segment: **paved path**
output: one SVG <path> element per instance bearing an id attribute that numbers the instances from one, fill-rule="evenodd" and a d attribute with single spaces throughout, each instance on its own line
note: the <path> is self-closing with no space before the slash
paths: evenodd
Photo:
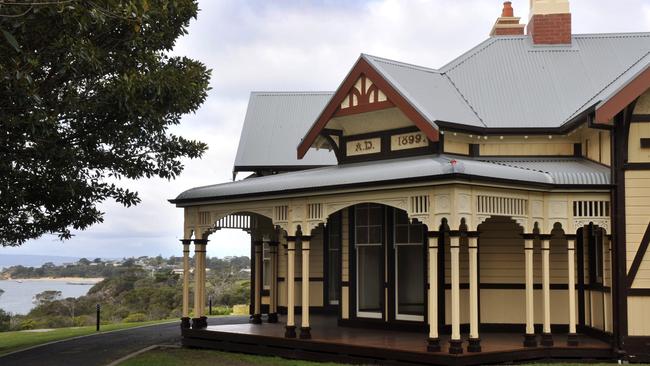
<path id="1" fill-rule="evenodd" d="M 180 344 L 180 321 L 137 328 L 98 334 L 41 346 L 27 350 L 0 357 L 0 366 L 103 366 L 134 352 L 155 344 Z M 249 317 L 239 317 L 209 318 L 209 325 L 246 323 Z"/>

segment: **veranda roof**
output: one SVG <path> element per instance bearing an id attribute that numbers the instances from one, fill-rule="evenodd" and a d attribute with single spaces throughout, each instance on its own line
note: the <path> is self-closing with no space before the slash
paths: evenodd
<path id="1" fill-rule="evenodd" d="M 201 201 L 214 201 L 237 198 L 270 196 L 284 194 L 317 192 L 331 189 L 398 184 L 413 182 L 433 182 L 447 179 L 482 180 L 493 182 L 516 183 L 538 187 L 563 187 L 570 188 L 606 186 L 610 184 L 610 169 L 582 158 L 535 157 L 531 158 L 462 158 L 449 155 L 428 155 L 414 157 L 346 164 L 259 177 L 255 177 L 238 181 L 188 189 L 170 202 L 180 204 Z"/>

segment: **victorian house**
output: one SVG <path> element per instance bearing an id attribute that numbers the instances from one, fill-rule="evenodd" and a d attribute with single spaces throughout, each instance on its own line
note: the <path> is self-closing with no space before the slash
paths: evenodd
<path id="1" fill-rule="evenodd" d="M 189 189 L 170 201 L 184 211 L 185 280 L 182 331 L 184 345 L 289 357 L 362 363 L 477 364 L 554 358 L 650 361 L 650 173 L 650 33 L 572 34 L 569 0 L 532 0 L 527 26 L 520 23 L 508 1 L 486 40 L 441 68 L 429 68 L 362 54 L 334 92 L 252 92 L 233 171 L 251 174 L 239 181 Z M 205 247 L 220 244 L 209 236 L 224 227 L 249 231 L 254 265 L 251 274 L 251 319 L 250 324 L 208 326 L 205 316 Z M 195 263 L 193 293 L 190 293 L 189 257 L 194 252 Z"/>

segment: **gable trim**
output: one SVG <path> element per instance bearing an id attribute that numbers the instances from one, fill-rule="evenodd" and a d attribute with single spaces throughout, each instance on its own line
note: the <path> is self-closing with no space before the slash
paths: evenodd
<path id="1" fill-rule="evenodd" d="M 637 98 L 650 88 L 650 65 L 638 74 L 630 81 L 606 100 L 602 101 L 599 106 L 597 106 L 595 114 L 595 123 L 606 124 L 610 124 L 614 117 Z"/>
<path id="2" fill-rule="evenodd" d="M 439 131 L 403 96 L 376 70 L 361 56 L 335 93 L 298 146 L 297 151 L 297 155 L 298 159 L 302 159 L 330 120 L 339 111 L 341 102 L 347 97 L 349 92 L 361 75 L 366 75 L 386 96 L 392 105 L 398 108 L 428 137 L 430 141 L 435 142 L 439 141 Z"/>

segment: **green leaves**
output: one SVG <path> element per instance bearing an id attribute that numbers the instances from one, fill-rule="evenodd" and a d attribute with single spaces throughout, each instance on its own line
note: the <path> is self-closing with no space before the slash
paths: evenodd
<path id="1" fill-rule="evenodd" d="M 16 39 L 12 34 L 7 31 L 3 29 L 1 29 L 1 31 L 4 36 L 4 37 L 9 44 L 18 52 L 19 52 L 20 54 L 21 50 L 18 43 Z"/>
<path id="2" fill-rule="evenodd" d="M 10 56 L 0 58 L 0 193 L 0 245 L 18 245 L 47 233 L 57 234 L 63 239 L 71 237 L 73 229 L 83 230 L 103 220 L 103 214 L 96 206 L 109 198 L 128 207 L 140 203 L 137 193 L 119 186 L 119 178 L 136 179 L 154 177 L 173 179 L 183 171 L 182 158 L 199 158 L 207 148 L 205 144 L 173 135 L 168 130 L 170 126 L 180 123 L 182 115 L 196 111 L 207 97 L 210 73 L 202 63 L 185 57 L 168 57 L 167 52 L 196 15 L 198 7 L 194 0 L 145 1 L 141 0 L 96 0 L 84 2 L 71 2 L 69 6 L 39 5 L 23 16 L 2 22 L 4 41 L 0 42 L 0 54 Z M 134 31 L 134 24 L 139 24 L 139 31 Z"/>

